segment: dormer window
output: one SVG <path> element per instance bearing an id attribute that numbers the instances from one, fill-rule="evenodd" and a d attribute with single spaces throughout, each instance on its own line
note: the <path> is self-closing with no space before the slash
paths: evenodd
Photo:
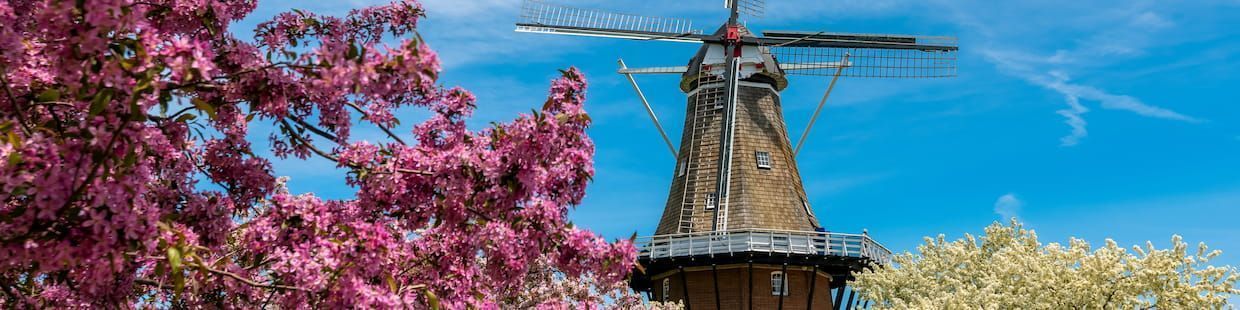
<path id="1" fill-rule="evenodd" d="M 756 157 L 757 167 L 763 169 L 771 169 L 771 157 L 769 152 L 761 151 L 757 151 L 755 154 Z"/>

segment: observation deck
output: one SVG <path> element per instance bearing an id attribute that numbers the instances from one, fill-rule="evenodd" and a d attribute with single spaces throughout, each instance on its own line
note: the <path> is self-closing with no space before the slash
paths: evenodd
<path id="1" fill-rule="evenodd" d="M 634 243 L 639 249 L 639 258 L 652 260 L 684 257 L 747 254 L 763 253 L 768 255 L 775 254 L 832 256 L 864 259 L 877 264 L 884 265 L 890 262 L 891 251 L 865 234 L 847 234 L 843 233 L 750 229 L 743 230 L 715 231 L 650 236 L 637 238 Z"/>
<path id="2" fill-rule="evenodd" d="M 754 264 L 812 266 L 817 270 L 833 276 L 833 287 L 840 286 L 855 273 L 876 265 L 890 264 L 892 252 L 866 234 L 853 234 L 829 232 L 758 229 L 739 229 L 735 230 L 698 232 L 638 237 L 634 244 L 639 250 L 638 260 L 645 272 L 635 273 L 631 285 L 637 289 L 650 289 L 650 279 L 662 273 L 681 270 L 740 264 Z"/>

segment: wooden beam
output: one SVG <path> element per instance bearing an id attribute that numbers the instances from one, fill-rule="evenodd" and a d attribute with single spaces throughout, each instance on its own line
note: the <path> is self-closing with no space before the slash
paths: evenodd
<path id="1" fill-rule="evenodd" d="M 684 271 L 684 267 L 680 267 L 681 281 L 682 285 L 683 297 L 684 304 L 686 310 L 691 310 L 691 305 L 689 295 L 689 291 L 687 287 L 687 275 Z"/>
<path id="2" fill-rule="evenodd" d="M 783 310 L 784 298 L 786 294 L 783 292 L 790 291 L 788 287 L 790 283 L 789 279 L 789 275 L 787 273 L 787 264 L 784 264 L 781 273 L 781 290 L 778 292 L 779 296 L 778 310 Z"/>
<path id="3" fill-rule="evenodd" d="M 813 308 L 814 294 L 816 290 L 817 269 L 817 265 L 813 265 L 813 272 L 810 273 L 811 280 L 808 297 L 807 304 L 807 310 L 812 310 Z"/>
<path id="4" fill-rule="evenodd" d="M 749 282 L 749 287 L 748 306 L 749 310 L 753 310 L 753 298 L 754 294 L 753 289 L 754 284 L 753 281 L 753 272 L 754 268 L 751 260 L 748 264 Z"/>
<path id="5" fill-rule="evenodd" d="M 720 295 L 717 271 L 716 265 L 712 264 L 711 268 L 712 274 L 712 280 L 714 287 L 715 299 L 716 305 L 716 309 L 722 309 Z"/>

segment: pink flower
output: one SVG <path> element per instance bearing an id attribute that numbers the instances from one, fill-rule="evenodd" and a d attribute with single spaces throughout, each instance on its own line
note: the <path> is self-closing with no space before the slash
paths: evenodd
<path id="1" fill-rule="evenodd" d="M 11 96 L 0 97 L 0 281 L 24 281 L 22 290 L 5 292 L 0 305 L 22 308 L 175 305 L 193 308 L 278 306 L 284 308 L 422 308 L 434 298 L 445 308 L 505 309 L 503 302 L 529 297 L 545 308 L 594 308 L 602 291 L 618 291 L 636 256 L 628 241 L 612 243 L 567 223 L 567 211 L 581 201 L 592 174 L 593 145 L 584 132 L 590 121 L 583 109 L 586 81 L 575 68 L 553 81 L 546 105 L 538 112 L 477 132 L 464 126 L 475 107 L 475 97 L 465 89 L 438 86 L 439 58 L 425 43 L 410 37 L 423 13 L 420 3 L 407 1 L 356 10 L 341 18 L 302 12 L 283 13 L 257 27 L 258 44 L 233 38 L 228 27 L 254 10 L 255 1 L 181 0 L 89 0 L 81 1 L 17 0 L 0 3 L 0 73 Z M 322 157 L 337 161 L 356 191 L 353 199 L 325 200 L 312 195 L 292 195 L 274 174 L 266 150 L 278 157 Z M 358 121 L 389 129 L 398 123 L 398 108 L 422 108 L 433 115 L 386 142 L 353 141 L 349 134 Z M 547 271 L 589 279 L 589 288 L 569 294 L 531 295 L 525 287 L 544 282 Z M 267 145 L 252 145 L 248 138 L 253 123 L 276 127 Z M 398 37 L 399 45 L 385 45 L 382 38 Z"/>

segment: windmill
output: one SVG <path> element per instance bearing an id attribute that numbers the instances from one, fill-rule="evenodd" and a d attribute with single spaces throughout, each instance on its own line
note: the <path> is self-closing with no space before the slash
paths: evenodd
<path id="1" fill-rule="evenodd" d="M 688 43 L 702 45 L 686 66 L 630 68 L 620 59 L 618 72 L 630 82 L 677 164 L 667 204 L 654 236 L 638 238 L 639 262 L 646 272 L 636 274 L 629 284 L 636 290 L 646 292 L 651 300 L 680 300 L 689 308 L 724 309 L 766 308 L 847 309 L 869 306 L 850 291 L 844 299 L 851 273 L 888 261 L 891 252 L 865 234 L 827 233 L 811 210 L 795 160 L 839 77 L 880 78 L 936 78 L 956 76 L 956 40 L 950 37 L 791 31 L 765 31 L 757 36 L 739 21 L 740 15 L 763 16 L 766 7 L 764 0 L 724 0 L 730 14 L 726 22 L 710 35 L 696 28 L 689 19 L 654 17 L 558 5 L 541 0 L 524 0 L 516 30 L 522 32 Z M 685 124 L 679 149 L 671 142 L 633 76 L 644 74 L 680 74 L 680 89 L 687 94 Z M 829 85 L 794 148 L 789 138 L 778 93 L 787 87 L 789 75 L 831 77 Z"/>

